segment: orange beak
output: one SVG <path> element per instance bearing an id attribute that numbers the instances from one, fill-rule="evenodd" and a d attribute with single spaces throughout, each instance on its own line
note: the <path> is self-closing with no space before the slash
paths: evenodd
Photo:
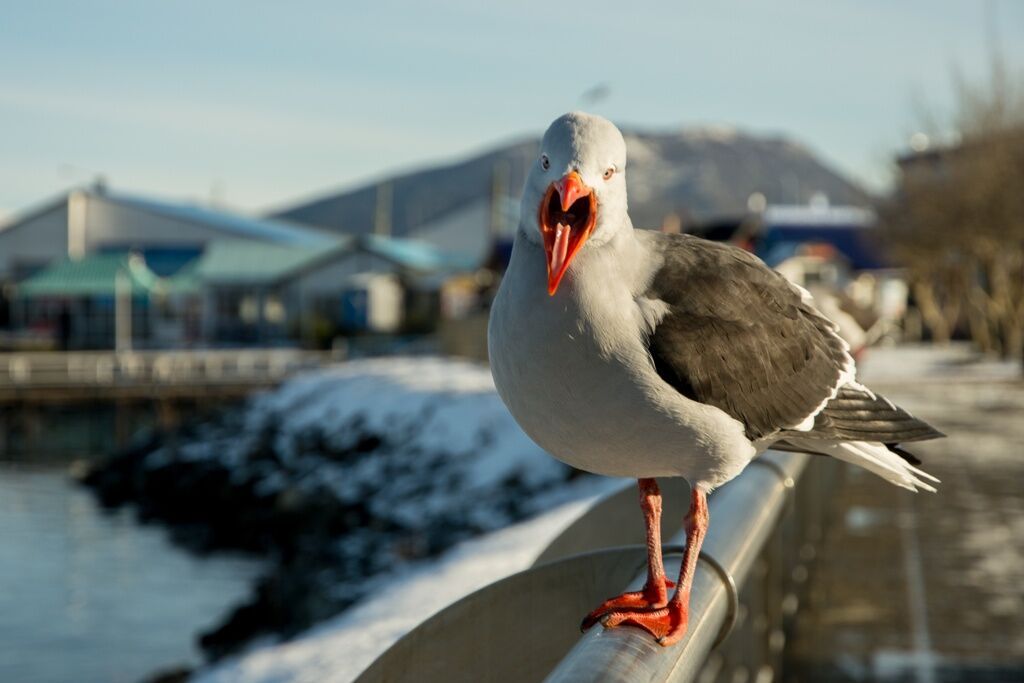
<path id="1" fill-rule="evenodd" d="M 549 186 L 539 207 L 539 223 L 547 259 L 548 291 L 551 296 L 555 294 L 561 281 L 574 257 L 589 237 L 596 222 L 597 208 L 596 197 L 592 189 L 584 184 L 578 172 L 572 171 Z"/>

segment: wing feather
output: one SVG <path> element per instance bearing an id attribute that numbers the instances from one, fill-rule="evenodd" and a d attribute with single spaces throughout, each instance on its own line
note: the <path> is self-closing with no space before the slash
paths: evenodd
<path id="1" fill-rule="evenodd" d="M 798 436 L 835 440 L 859 440 L 874 441 L 890 444 L 934 439 L 944 436 L 941 432 L 883 397 L 854 382 L 843 385 L 837 394 L 815 417 L 813 428 Z"/>
<path id="2" fill-rule="evenodd" d="M 688 398 L 718 407 L 742 422 L 750 440 L 764 439 L 783 430 L 810 427 L 809 420 L 833 398 L 852 367 L 847 345 L 835 332 L 834 325 L 815 310 L 803 292 L 751 254 L 740 249 L 686 235 L 655 235 L 665 260 L 644 296 L 664 302 L 669 308 L 647 341 L 658 375 Z"/>

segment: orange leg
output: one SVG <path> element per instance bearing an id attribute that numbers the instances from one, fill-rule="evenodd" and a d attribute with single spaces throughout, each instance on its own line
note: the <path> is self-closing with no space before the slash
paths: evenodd
<path id="1" fill-rule="evenodd" d="M 607 600 L 585 617 L 581 625 L 581 630 L 587 630 L 607 614 L 624 610 L 649 610 L 663 607 L 668 604 L 668 590 L 674 586 L 673 582 L 666 579 L 661 552 L 661 524 L 662 502 L 660 491 L 654 478 L 638 479 L 641 508 L 643 512 L 646 529 L 648 560 L 648 568 L 647 579 L 641 591 L 629 592 Z"/>
<path id="2" fill-rule="evenodd" d="M 621 625 L 631 625 L 644 629 L 653 635 L 662 646 L 669 646 L 681 640 L 687 629 L 689 597 L 700 549 L 708 527 L 709 517 L 705 493 L 695 488 L 691 492 L 691 505 L 686 520 L 687 542 L 676 592 L 666 606 L 660 608 L 641 611 L 629 610 L 618 610 L 607 613 L 601 620 L 606 629 Z"/>

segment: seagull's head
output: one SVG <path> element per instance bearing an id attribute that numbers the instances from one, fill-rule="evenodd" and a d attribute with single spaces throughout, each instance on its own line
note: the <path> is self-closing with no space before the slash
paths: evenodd
<path id="1" fill-rule="evenodd" d="M 543 138 L 539 155 L 528 176 L 524 190 L 521 213 L 523 230 L 527 238 L 543 246 L 547 258 L 548 292 L 553 296 L 573 260 L 584 246 L 595 247 L 608 242 L 620 231 L 632 228 L 628 222 L 625 178 L 626 146 L 620 131 L 608 119 L 580 112 L 562 115 L 550 125 Z"/>

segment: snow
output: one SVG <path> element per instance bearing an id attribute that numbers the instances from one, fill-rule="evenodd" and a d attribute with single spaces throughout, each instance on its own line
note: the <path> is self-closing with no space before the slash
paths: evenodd
<path id="1" fill-rule="evenodd" d="M 491 531 L 539 510 L 528 495 L 517 501 L 509 488 L 531 495 L 561 484 L 569 477 L 569 469 L 546 454 L 521 431 L 495 392 L 488 368 L 473 363 L 438 357 L 391 357 L 354 361 L 298 377 L 255 400 L 244 415 L 242 424 L 212 427 L 187 444 L 175 444 L 173 455 L 163 448 L 148 455 L 148 466 L 164 464 L 171 458 L 196 461 L 210 458 L 229 465 L 238 480 L 255 479 L 256 490 L 268 496 L 297 487 L 303 490 L 327 490 L 339 500 L 367 506 L 375 517 L 410 528 L 426 528 L 441 515 L 454 516 L 475 530 Z M 272 458 L 262 455 L 269 448 Z"/>
<path id="2" fill-rule="evenodd" d="M 621 484 L 616 481 L 588 478 L 587 485 L 575 487 L 574 499 L 530 520 L 460 544 L 439 559 L 375 581 L 380 590 L 371 598 L 292 641 L 263 647 L 200 672 L 193 679 L 193 683 L 339 683 L 353 680 L 380 655 L 403 635 L 433 614 L 459 599 L 497 580 L 529 567 L 545 546 L 594 502 L 597 492 L 603 492 Z"/>
<path id="3" fill-rule="evenodd" d="M 559 467 L 518 428 L 496 394 L 488 369 L 468 362 L 430 357 L 402 357 L 356 361 L 327 371 L 309 374 L 272 393 L 249 415 L 252 427 L 265 422 L 268 414 L 288 415 L 277 438 L 278 452 L 286 457 L 298 457 L 299 440 L 295 436 L 311 428 L 324 430 L 331 446 L 338 449 L 351 448 L 363 433 L 387 434 L 390 439 L 426 452 L 472 453 L 471 485 L 483 485 L 510 473 L 514 469 L 539 478 Z"/>

